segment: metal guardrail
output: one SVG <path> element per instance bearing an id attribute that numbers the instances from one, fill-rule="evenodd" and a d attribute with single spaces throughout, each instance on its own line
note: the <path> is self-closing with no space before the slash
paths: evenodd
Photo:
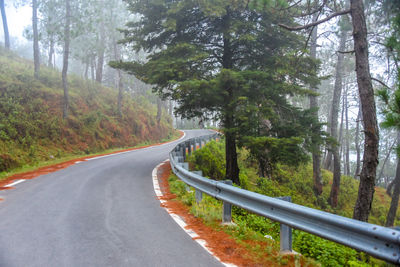
<path id="1" fill-rule="evenodd" d="M 400 231 L 344 217 L 299 205 L 279 199 L 266 196 L 232 186 L 221 181 L 217 181 L 205 178 L 200 175 L 188 170 L 188 163 L 184 163 L 187 152 L 189 154 L 200 147 L 200 148 L 210 140 L 219 138 L 218 134 L 204 136 L 190 139 L 179 144 L 170 152 L 170 163 L 173 171 L 182 181 L 196 189 L 196 200 L 201 200 L 201 191 L 209 195 L 225 202 L 242 208 L 280 223 L 318 236 L 336 242 L 395 264 L 400 264 Z"/>

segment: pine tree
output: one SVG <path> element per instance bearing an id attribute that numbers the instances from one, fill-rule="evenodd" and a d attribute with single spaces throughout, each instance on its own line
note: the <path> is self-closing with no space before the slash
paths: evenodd
<path id="1" fill-rule="evenodd" d="M 248 135 L 254 136 L 258 134 L 290 138 L 298 134 L 287 125 L 283 125 L 283 114 L 287 115 L 286 122 L 293 121 L 296 109 L 290 106 L 286 97 L 295 93 L 309 93 L 303 87 L 307 84 L 315 85 L 318 81 L 315 77 L 317 64 L 314 60 L 301 55 L 302 45 L 298 35 L 280 29 L 277 25 L 279 19 L 268 5 L 259 8 L 247 6 L 247 2 L 229 1 L 182 1 L 167 2 L 155 1 L 127 1 L 130 11 L 141 19 L 127 24 L 128 28 L 124 30 L 125 38 L 122 42 L 133 47 L 138 51 L 143 50 L 149 53 L 147 62 L 111 62 L 111 66 L 123 69 L 154 86 L 154 90 L 164 98 L 172 98 L 178 105 L 176 112 L 184 118 L 196 117 L 218 119 L 223 123 L 226 145 L 226 178 L 239 185 L 239 173 L 236 148 L 238 140 L 244 144 Z M 264 123 L 263 132 L 258 128 Z M 272 127 L 267 126 L 269 120 Z M 285 22 L 291 22 L 288 17 Z"/>

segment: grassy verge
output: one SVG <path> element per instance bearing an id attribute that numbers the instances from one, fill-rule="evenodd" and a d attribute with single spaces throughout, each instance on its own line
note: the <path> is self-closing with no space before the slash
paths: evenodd
<path id="1" fill-rule="evenodd" d="M 212 197 L 205 195 L 200 203 L 196 203 L 194 193 L 194 189 L 188 192 L 184 183 L 177 178 L 173 173 L 169 177 L 169 187 L 171 192 L 178 197 L 173 201 L 179 201 L 186 205 L 194 216 L 201 219 L 203 223 L 217 232 L 223 232 L 229 235 L 235 241 L 237 249 L 243 251 L 240 253 L 243 260 L 241 263 L 234 263 L 240 266 L 321 266 L 317 262 L 312 259 L 304 257 L 300 255 L 281 255 L 279 252 L 279 243 L 269 238 L 264 237 L 264 235 L 257 231 L 255 231 L 238 218 L 236 212 L 233 213 L 233 219 L 237 226 L 221 225 L 222 203 Z M 230 248 L 228 251 L 236 248 Z"/>
<path id="2" fill-rule="evenodd" d="M 353 206 L 357 195 L 358 181 L 351 177 L 342 176 L 338 207 L 334 210 L 327 204 L 332 180 L 332 173 L 323 169 L 323 194 L 317 198 L 314 194 L 313 189 L 312 167 L 310 163 L 296 167 L 292 167 L 281 164 L 277 164 L 273 171 L 271 177 L 259 177 L 256 162 L 246 149 L 240 149 L 238 155 L 240 170 L 240 180 L 242 188 L 272 197 L 291 196 L 294 203 L 344 216 L 351 217 Z M 320 262 L 322 266 L 392 266 L 384 262 L 357 252 L 356 250 L 347 247 L 298 230 L 293 230 L 293 249 L 305 256 Z M 191 169 L 201 170 L 204 176 L 220 180 L 225 178 L 224 155 L 224 142 L 209 142 L 204 148 L 196 151 L 188 159 Z M 233 220 L 238 226 L 236 237 L 240 239 L 247 231 L 254 232 L 261 236 L 267 235 L 279 243 L 279 224 L 241 209 L 233 207 Z M 390 199 L 384 195 L 381 188 L 376 188 L 377 195 L 374 199 L 369 223 L 382 224 L 385 215 L 390 203 Z M 211 217 L 213 207 L 204 202 L 205 207 L 200 207 L 210 214 L 205 213 L 207 217 Z M 196 205 L 192 205 L 192 210 L 196 211 Z"/>
<path id="3" fill-rule="evenodd" d="M 169 138 L 165 138 L 157 142 L 144 142 L 131 147 L 122 147 L 110 149 L 94 153 L 85 153 L 85 151 L 81 151 L 76 153 L 70 154 L 65 155 L 60 157 L 49 160 L 42 161 L 38 161 L 32 164 L 27 164 L 17 168 L 10 170 L 11 171 L 0 172 L 0 181 L 4 180 L 12 176 L 23 173 L 33 171 L 39 168 L 58 164 L 66 162 L 73 160 L 76 160 L 83 157 L 93 157 L 106 154 L 111 154 L 116 153 L 120 151 L 135 149 L 148 146 L 165 143 L 179 139 L 182 133 L 176 130 Z"/>

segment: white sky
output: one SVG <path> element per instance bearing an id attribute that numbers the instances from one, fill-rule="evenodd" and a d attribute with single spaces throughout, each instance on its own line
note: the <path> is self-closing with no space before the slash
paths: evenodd
<path id="1" fill-rule="evenodd" d="M 23 36 L 23 31 L 26 26 L 31 24 L 32 16 L 32 10 L 30 5 L 26 5 L 21 7 L 15 8 L 12 3 L 8 3 L 5 0 L 6 4 L 6 13 L 9 31 L 10 37 L 12 40 L 14 36 L 16 38 L 21 42 L 27 40 Z M 3 24 L 0 18 L 0 42 L 4 43 L 4 35 Z"/>

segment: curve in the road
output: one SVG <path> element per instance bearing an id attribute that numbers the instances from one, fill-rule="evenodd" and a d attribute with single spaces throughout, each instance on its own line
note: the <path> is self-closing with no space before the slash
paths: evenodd
<path id="1" fill-rule="evenodd" d="M 181 230 L 178 226 L 162 208 L 154 193 L 151 176 L 153 168 L 168 157 L 168 153 L 178 142 L 167 144 L 79 163 L 53 173 L 41 176 L 34 180 L 28 180 L 17 185 L 15 190 L 1 191 L 1 197 L 5 199 L 0 203 L 0 266 L 185 266 L 223 266 Z M 206 131 L 187 131 L 187 138 L 206 134 Z"/>

